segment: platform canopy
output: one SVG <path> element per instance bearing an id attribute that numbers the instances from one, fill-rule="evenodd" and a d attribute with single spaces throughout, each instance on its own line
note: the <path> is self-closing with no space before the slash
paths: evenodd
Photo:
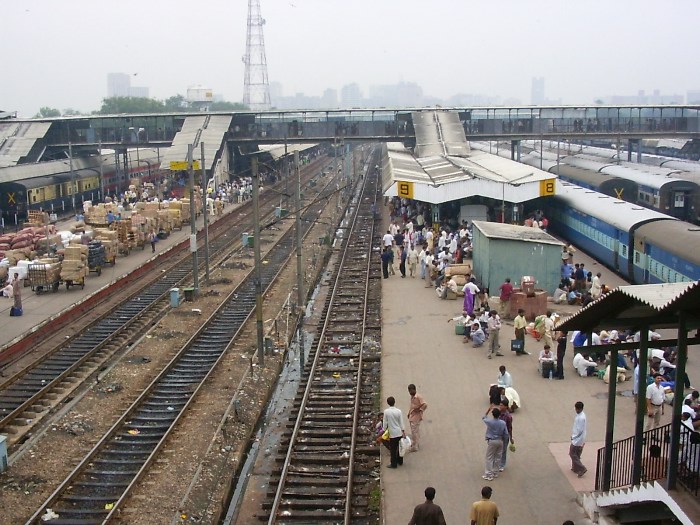
<path id="1" fill-rule="evenodd" d="M 416 157 L 401 143 L 386 143 L 384 147 L 382 175 L 383 179 L 383 191 L 385 196 L 402 196 L 434 204 L 452 201 L 475 196 L 481 196 L 513 203 L 525 202 L 541 196 L 554 194 L 555 188 L 554 180 L 556 176 L 536 168 L 494 155 L 478 151 L 471 151 L 464 156 L 442 155 L 433 155 L 426 157 Z"/>
<path id="2" fill-rule="evenodd" d="M 276 160 L 288 154 L 291 154 L 296 151 L 300 152 L 317 146 L 317 144 L 294 143 L 285 145 L 281 144 L 266 145 L 262 144 L 258 146 L 260 151 L 264 151 L 268 153 Z"/>
<path id="3" fill-rule="evenodd" d="M 586 331 L 596 329 L 615 329 L 622 330 L 647 325 L 658 329 L 678 326 L 680 313 L 684 312 L 689 328 L 696 328 L 700 326 L 700 282 L 680 282 L 672 283 L 620 286 L 588 305 L 561 323 L 557 328 L 563 330 L 577 330 Z"/>
<path id="4" fill-rule="evenodd" d="M 556 176 L 531 166 L 479 151 L 472 151 L 466 138 L 463 125 L 457 112 L 442 110 L 412 112 L 412 119 L 415 130 L 416 144 L 413 153 L 401 143 L 389 143 L 384 146 L 383 167 L 383 191 L 385 196 L 400 196 L 435 204 L 457 200 L 469 197 L 480 196 L 512 203 L 521 203 L 541 196 L 554 194 L 556 187 L 554 183 Z"/>

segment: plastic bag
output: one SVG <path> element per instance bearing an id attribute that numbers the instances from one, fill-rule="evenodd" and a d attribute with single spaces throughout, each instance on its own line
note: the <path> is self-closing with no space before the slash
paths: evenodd
<path id="1" fill-rule="evenodd" d="M 410 451 L 411 445 L 411 439 L 407 436 L 401 439 L 399 443 L 399 455 L 400 457 L 404 457 Z"/>
<path id="2" fill-rule="evenodd" d="M 390 438 L 389 431 L 387 428 L 383 433 L 381 437 L 382 440 L 385 441 L 389 441 Z"/>

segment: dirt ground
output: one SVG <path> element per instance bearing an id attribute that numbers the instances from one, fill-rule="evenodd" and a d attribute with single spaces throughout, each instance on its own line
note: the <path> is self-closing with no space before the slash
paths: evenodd
<path id="1" fill-rule="evenodd" d="M 140 482 L 124 505 L 118 522 L 131 524 L 210 523 L 222 511 L 232 478 L 277 377 L 293 327 L 287 329 L 288 312 L 283 306 L 289 295 L 296 297 L 296 262 L 293 255 L 277 282 L 264 297 L 265 332 L 274 340 L 274 352 L 266 356 L 265 367 L 261 370 L 254 357 L 256 350 L 255 316 L 251 318 L 178 424 L 153 466 Z M 151 330 L 115 365 L 54 425 L 17 459 L 6 474 L 0 477 L 0 525 L 23 523 L 43 502 L 161 370 L 179 349 L 253 266 L 252 252 L 231 259 L 221 268 L 214 270 L 209 283 L 200 283 L 200 296 L 192 303 L 182 303 Z M 325 247 L 319 245 L 319 239 L 327 234 L 333 211 L 328 208 L 304 243 L 306 287 L 312 286 L 324 260 Z M 295 221 L 288 219 L 277 225 L 280 229 L 266 230 L 261 236 L 263 254 Z M 294 324 L 293 311 L 289 321 Z"/>

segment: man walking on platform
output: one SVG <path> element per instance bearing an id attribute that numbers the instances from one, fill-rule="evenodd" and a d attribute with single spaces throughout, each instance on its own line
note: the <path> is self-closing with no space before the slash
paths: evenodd
<path id="1" fill-rule="evenodd" d="M 499 341 L 499 334 L 501 325 L 501 321 L 497 314 L 496 310 L 490 310 L 487 326 L 489 334 L 489 349 L 488 358 L 491 359 L 494 353 L 497 356 L 504 356 L 499 350 L 500 346 Z"/>
<path id="2" fill-rule="evenodd" d="M 587 422 L 585 413 L 583 411 L 584 406 L 583 402 L 579 401 L 575 403 L 576 414 L 573 425 L 570 449 L 569 454 L 572 462 L 572 466 L 571 470 L 580 478 L 587 472 L 587 468 L 581 463 L 581 456 L 585 443 L 587 428 Z"/>
<path id="3" fill-rule="evenodd" d="M 470 515 L 470 525 L 497 525 L 497 521 L 499 516 L 499 512 L 495 503 L 490 500 L 492 493 L 492 488 L 489 486 L 484 486 L 481 491 L 482 499 L 472 504 Z"/>
<path id="4" fill-rule="evenodd" d="M 408 418 L 411 431 L 411 438 L 412 442 L 411 447 L 411 451 L 419 451 L 420 431 L 420 427 L 423 417 L 423 412 L 427 409 L 427 405 L 421 395 L 417 393 L 415 384 L 408 384 L 408 391 L 411 397 L 410 402 L 410 407 L 408 413 Z"/>
<path id="5" fill-rule="evenodd" d="M 383 428 L 389 431 L 389 445 L 391 460 L 389 468 L 396 468 L 403 463 L 403 459 L 399 454 L 399 443 L 401 438 L 405 437 L 405 431 L 403 421 L 403 416 L 401 410 L 395 406 L 395 398 L 391 396 L 387 398 L 388 408 L 384 410 L 383 423 Z"/>
<path id="6" fill-rule="evenodd" d="M 485 472 L 482 478 L 488 481 L 498 477 L 502 453 L 503 445 L 509 438 L 508 430 L 504 421 L 499 418 L 501 414 L 499 408 L 493 408 L 490 412 L 492 417 L 489 419 L 489 409 L 482 418 L 486 426 L 486 430 L 485 439 L 487 443 Z"/>
<path id="7" fill-rule="evenodd" d="M 646 395 L 647 414 L 648 416 L 645 430 L 649 430 L 658 427 L 660 423 L 661 416 L 663 412 L 663 404 L 665 400 L 665 389 L 660 384 L 663 380 L 663 376 L 657 372 L 654 376 L 654 382 L 647 386 Z"/>
<path id="8" fill-rule="evenodd" d="M 436 491 L 433 487 L 427 487 L 424 492 L 426 500 L 423 504 L 417 505 L 414 510 L 413 515 L 408 525 L 446 525 L 446 523 L 443 512 L 440 506 L 433 503 L 435 497 Z"/>

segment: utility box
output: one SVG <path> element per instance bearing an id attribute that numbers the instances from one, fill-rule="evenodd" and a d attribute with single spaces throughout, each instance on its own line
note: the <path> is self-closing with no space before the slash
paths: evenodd
<path id="1" fill-rule="evenodd" d="M 7 451 L 6 436 L 0 434 L 0 473 L 4 472 L 8 467 L 8 458 Z"/>
<path id="2" fill-rule="evenodd" d="M 248 239 L 249 235 L 247 232 L 243 232 L 242 235 L 241 240 L 243 247 L 247 247 L 248 245 Z"/>
<path id="3" fill-rule="evenodd" d="M 275 217 L 278 218 L 283 218 L 287 216 L 288 214 L 288 210 L 284 208 L 279 207 L 275 207 Z"/>
<path id="4" fill-rule="evenodd" d="M 194 301 L 195 293 L 195 288 L 191 287 L 183 289 L 184 293 L 184 300 L 188 302 L 192 302 Z"/>
<path id="5" fill-rule="evenodd" d="M 179 288 L 172 288 L 170 291 L 170 306 L 173 308 L 178 308 L 181 303 L 182 299 Z"/>

